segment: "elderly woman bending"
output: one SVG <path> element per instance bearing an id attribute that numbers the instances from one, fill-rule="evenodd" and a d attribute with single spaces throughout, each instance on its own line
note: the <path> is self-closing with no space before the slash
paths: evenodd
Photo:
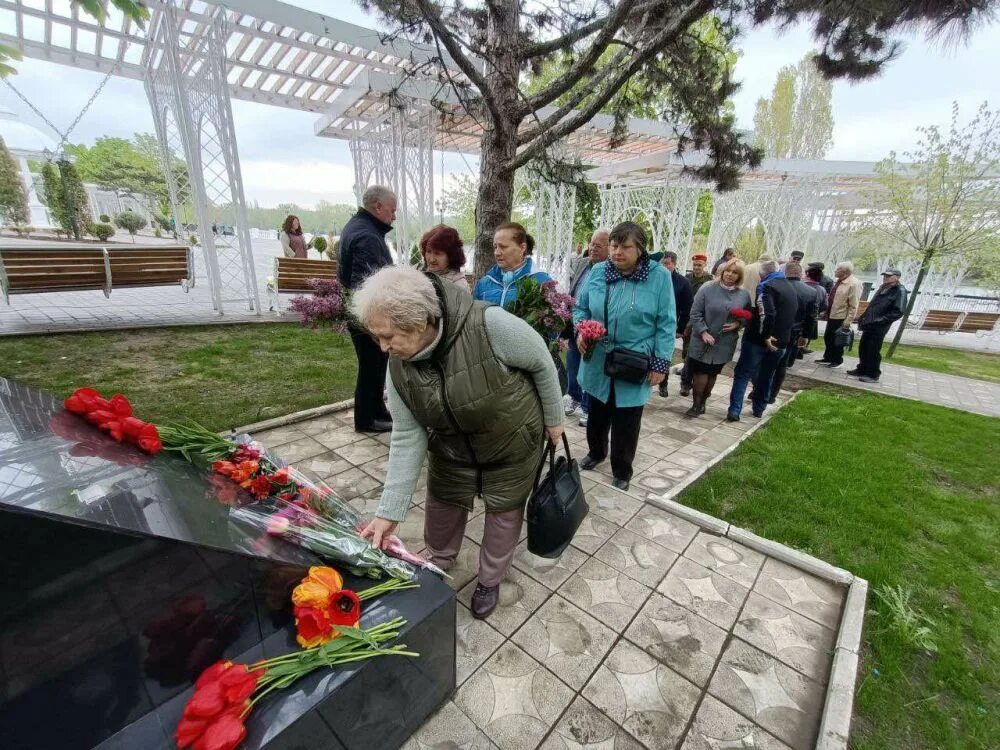
<path id="1" fill-rule="evenodd" d="M 480 553 L 478 583 L 472 598 L 472 615 L 487 618 L 497 604 L 500 583 L 509 570 L 521 530 L 525 502 L 532 491 L 534 476 L 541 460 L 544 433 L 555 443 L 563 434 L 561 396 L 555 368 L 546 344 L 528 324 L 501 308 L 474 301 L 456 285 L 407 267 L 386 267 L 370 277 L 352 297 L 353 312 L 389 356 L 388 402 L 393 421 L 386 481 L 375 519 L 362 532 L 378 547 L 406 515 L 424 458 L 428 456 L 428 478 L 424 536 L 432 562 L 445 569 L 453 564 L 460 550 L 467 519 L 476 497 L 482 498 L 487 514 Z"/>

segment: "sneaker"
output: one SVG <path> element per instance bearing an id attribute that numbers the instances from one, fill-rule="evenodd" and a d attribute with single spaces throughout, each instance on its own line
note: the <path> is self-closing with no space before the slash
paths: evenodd
<path id="1" fill-rule="evenodd" d="M 860 376 L 859 381 L 865 383 L 878 383 L 879 379 L 866 376 Z"/>
<path id="2" fill-rule="evenodd" d="M 833 363 L 829 360 L 824 359 L 826 358 L 821 358 L 817 360 L 816 359 L 815 364 L 821 364 L 828 365 Z"/>
<path id="3" fill-rule="evenodd" d="M 584 413 L 580 418 L 578 424 L 582 427 L 586 427 L 588 423 L 588 414 Z"/>
<path id="4" fill-rule="evenodd" d="M 570 416 L 579 408 L 580 404 L 567 393 L 563 398 L 564 415 Z"/>
<path id="5" fill-rule="evenodd" d="M 828 364 L 827 367 L 832 370 L 841 369 L 845 365 L 842 363 L 836 363 L 834 364 Z"/>
<path id="6" fill-rule="evenodd" d="M 859 369 L 855 368 L 844 373 L 849 376 L 856 377 L 860 377 L 863 373 Z"/>
<path id="7" fill-rule="evenodd" d="M 737 422 L 741 421 L 741 417 L 731 412 L 728 412 L 726 418 L 726 422 Z"/>

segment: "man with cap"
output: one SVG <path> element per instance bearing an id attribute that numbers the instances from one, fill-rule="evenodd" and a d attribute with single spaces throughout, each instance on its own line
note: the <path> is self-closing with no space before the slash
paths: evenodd
<path id="1" fill-rule="evenodd" d="M 893 323 L 903 317 L 907 302 L 907 291 L 900 282 L 901 271 L 897 269 L 889 269 L 882 273 L 883 284 L 871 298 L 867 308 L 858 321 L 858 327 L 863 332 L 859 348 L 859 363 L 857 368 L 848 372 L 848 375 L 860 377 L 861 382 L 877 383 L 881 374 L 881 348 L 889 329 Z"/>
<path id="2" fill-rule="evenodd" d="M 795 262 L 801 264 L 804 257 L 804 252 L 799 250 L 795 250 L 790 253 L 790 259 L 781 264 L 779 270 L 784 273 L 788 262 Z"/>
<path id="3" fill-rule="evenodd" d="M 819 274 L 819 278 L 818 283 L 822 286 L 828 296 L 834 285 L 834 280 L 824 274 L 825 264 L 822 262 L 811 262 L 807 264 L 806 269 L 807 275 L 814 269 L 818 270 Z"/>
<path id="4" fill-rule="evenodd" d="M 699 253 L 692 256 L 691 261 L 691 270 L 686 273 L 685 277 L 690 286 L 692 299 L 701 287 L 706 283 L 713 280 L 713 275 L 706 270 L 708 259 L 707 255 Z M 683 364 L 680 370 L 681 385 L 680 390 L 680 396 L 687 397 L 690 393 L 692 386 L 692 379 L 687 366 L 688 348 L 691 336 L 691 329 L 689 325 L 681 329 L 679 325 L 677 330 L 682 330 L 682 354 Z"/>

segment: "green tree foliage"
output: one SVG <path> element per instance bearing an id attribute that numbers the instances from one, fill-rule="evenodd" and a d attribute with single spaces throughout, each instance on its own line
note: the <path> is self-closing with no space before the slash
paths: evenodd
<path id="1" fill-rule="evenodd" d="M 312 234 L 325 234 L 331 231 L 338 235 L 347 221 L 357 210 L 357 206 L 346 204 L 336 204 L 326 201 L 319 201 L 314 208 L 309 209 L 293 203 L 280 204 L 272 208 L 261 207 L 257 201 L 247 209 L 248 219 L 251 226 L 264 229 L 279 229 L 288 214 L 298 215 L 304 232 Z M 221 213 L 226 214 L 227 207 L 220 207 Z"/>
<path id="2" fill-rule="evenodd" d="M 6 226 L 24 226 L 30 222 L 30 216 L 27 200 L 27 192 L 21 176 L 19 167 L 2 138 L 0 138 L 0 218 Z"/>
<path id="3" fill-rule="evenodd" d="M 79 240 L 89 230 L 90 218 L 87 194 L 78 172 L 69 160 L 61 160 L 57 162 L 48 162 L 42 167 L 43 183 L 43 200 L 48 207 L 51 217 L 59 229 Z"/>
<path id="4" fill-rule="evenodd" d="M 139 138 L 153 138 L 147 134 L 136 134 L 136 141 L 113 137 L 98 138 L 93 146 L 77 145 L 66 145 L 66 151 L 75 157 L 77 167 L 84 182 L 93 183 L 104 189 L 123 191 L 150 196 L 162 207 L 169 205 L 169 194 L 167 184 L 156 149 L 141 148 L 136 144 Z"/>
<path id="5" fill-rule="evenodd" d="M 115 235 L 115 229 L 110 223 L 96 223 L 91 227 L 91 232 L 99 241 L 106 241 Z"/>
<path id="6" fill-rule="evenodd" d="M 795 66 L 786 66 L 780 69 L 770 99 L 758 99 L 754 118 L 755 144 L 770 158 L 823 158 L 832 146 L 833 119 L 832 110 L 832 83 L 818 71 L 813 54 L 808 54 Z"/>
<path id="7" fill-rule="evenodd" d="M 114 222 L 116 226 L 127 231 L 134 238 L 135 234 L 147 226 L 147 220 L 139 214 L 132 211 L 125 211 L 115 216 Z"/>

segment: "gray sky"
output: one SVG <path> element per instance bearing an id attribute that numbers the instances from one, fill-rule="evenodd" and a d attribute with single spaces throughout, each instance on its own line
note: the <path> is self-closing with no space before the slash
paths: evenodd
<path id="1" fill-rule="evenodd" d="M 891 150 L 904 151 L 913 144 L 916 125 L 947 124 L 953 99 L 969 117 L 984 99 L 1000 107 L 1000 84 L 995 73 L 1000 69 L 1000 23 L 978 31 L 968 44 L 948 47 L 911 38 L 902 54 L 879 78 L 859 84 L 833 83 L 834 144 L 828 159 L 877 160 Z M 313 136 L 314 114 L 233 100 L 232 104 L 247 199 L 267 206 L 286 201 L 309 206 L 321 199 L 353 203 L 351 158 L 345 142 Z M 780 34 L 769 28 L 755 30 L 744 38 L 736 75 L 744 84 L 735 100 L 740 126 L 751 128 L 756 98 L 769 95 L 779 67 L 795 64 L 813 46 L 807 28 L 797 27 Z M 102 79 L 102 75 L 29 59 L 18 64 L 18 74 L 12 81 L 57 125 L 65 129 Z M 141 82 L 112 78 L 70 139 L 89 144 L 102 135 L 129 137 L 135 132 L 153 132 L 153 125 Z M 6 86 L 0 85 L 0 104 L 19 112 L 25 121 L 46 128 Z M 374 20 L 352 3 L 338 3 L 337 16 L 360 25 L 375 26 Z M 444 175 L 476 169 L 476 158 L 445 155 Z M 296 5 L 329 13 L 330 0 L 294 0 Z M 437 179 L 441 169 L 439 155 L 435 161 Z"/>

